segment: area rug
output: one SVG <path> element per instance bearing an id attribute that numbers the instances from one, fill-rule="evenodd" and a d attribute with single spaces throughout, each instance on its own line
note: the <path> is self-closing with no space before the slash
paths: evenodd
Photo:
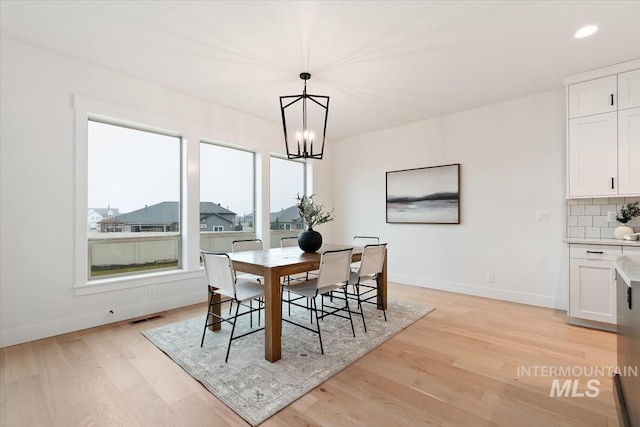
<path id="1" fill-rule="evenodd" d="M 348 320 L 332 316 L 320 321 L 324 350 L 322 356 L 317 335 L 294 325 L 283 323 L 282 340 L 282 359 L 274 363 L 267 362 L 264 358 L 264 330 L 233 341 L 228 364 L 224 362 L 231 325 L 224 325 L 221 331 L 213 332 L 207 331 L 203 348 L 199 347 L 205 315 L 143 332 L 142 334 L 225 404 L 254 427 L 290 404 L 388 339 L 432 311 L 432 308 L 404 302 L 388 300 L 387 323 L 379 310 L 372 305 L 364 307 L 368 333 L 364 332 L 362 318 L 354 315 L 355 339 L 352 334 Z M 310 317 L 306 309 L 292 307 L 292 319 L 309 325 Z M 236 335 L 249 330 L 248 316 L 244 316 L 236 328 Z M 282 315 L 288 317 L 286 304 Z M 254 315 L 254 328 L 258 318 Z"/>

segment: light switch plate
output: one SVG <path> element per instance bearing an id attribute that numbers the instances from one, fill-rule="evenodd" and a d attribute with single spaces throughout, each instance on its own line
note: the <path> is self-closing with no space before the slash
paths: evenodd
<path id="1" fill-rule="evenodd" d="M 550 215 L 549 211 L 537 211 L 536 214 L 536 221 L 539 222 L 548 222 L 550 217 Z"/>

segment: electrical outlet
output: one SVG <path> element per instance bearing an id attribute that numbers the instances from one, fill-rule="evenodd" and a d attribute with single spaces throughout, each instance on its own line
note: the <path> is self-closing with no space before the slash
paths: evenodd
<path id="1" fill-rule="evenodd" d="M 495 282 L 495 278 L 493 273 L 488 273 L 487 276 L 487 283 L 493 283 Z"/>
<path id="2" fill-rule="evenodd" d="M 617 220 L 616 221 L 617 212 L 607 212 L 607 216 L 608 222 L 616 222 Z"/>
<path id="3" fill-rule="evenodd" d="M 156 295 L 156 286 L 154 285 L 149 285 L 148 288 L 148 294 L 151 295 Z"/>
<path id="4" fill-rule="evenodd" d="M 550 212 L 548 211 L 537 211 L 536 214 L 536 221 L 539 222 L 549 222 L 550 216 Z"/>

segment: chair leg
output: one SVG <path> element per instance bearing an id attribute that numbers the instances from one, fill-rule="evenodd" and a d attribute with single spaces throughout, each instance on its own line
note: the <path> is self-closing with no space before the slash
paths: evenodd
<path id="1" fill-rule="evenodd" d="M 233 336 L 237 321 L 238 321 L 238 314 L 240 306 L 240 302 L 236 302 L 236 309 L 232 328 L 230 336 L 227 350 L 225 360 L 225 364 L 226 362 L 227 364 L 230 351 L 230 347 L 233 339 Z"/>
<path id="2" fill-rule="evenodd" d="M 318 332 L 321 350 L 321 354 L 324 354 L 323 348 L 322 337 L 321 338 L 320 324 L 318 320 L 317 307 L 317 303 L 315 299 L 316 298 L 311 298 L 312 311 L 315 313 L 317 328 L 317 332 Z"/>
<path id="3" fill-rule="evenodd" d="M 203 344 L 210 315 L 209 314 L 211 311 L 213 300 L 213 294 L 210 290 L 209 292 L 210 296 L 209 298 L 209 302 L 207 312 L 205 319 L 205 323 L 202 336 L 201 343 L 200 347 L 203 347 Z"/>
<path id="4" fill-rule="evenodd" d="M 354 286 L 356 294 L 357 294 L 358 307 L 360 311 L 360 315 L 361 315 L 363 322 L 364 332 L 367 333 L 367 331 L 364 313 L 362 303 L 360 297 L 359 284 L 359 280 Z"/>
<path id="5" fill-rule="evenodd" d="M 344 295 L 345 299 L 346 309 L 349 316 L 349 318 L 351 325 L 353 335 L 355 338 L 355 331 L 351 314 L 351 310 L 350 310 L 348 302 L 348 298 L 346 286 L 343 286 Z"/>
<path id="6" fill-rule="evenodd" d="M 258 328 L 261 324 L 261 313 L 260 309 L 262 305 L 262 297 L 259 297 L 258 302 Z"/>
<path id="7" fill-rule="evenodd" d="M 284 289 L 282 285 L 280 288 L 280 311 L 282 314 L 282 307 L 283 301 Z"/>
<path id="8" fill-rule="evenodd" d="M 378 304 L 378 300 L 380 293 L 380 279 L 379 274 L 376 278 L 376 293 L 377 291 L 376 301 Z M 385 321 L 386 323 L 387 321 L 386 310 L 382 304 L 380 304 L 380 308 L 382 308 Z"/>

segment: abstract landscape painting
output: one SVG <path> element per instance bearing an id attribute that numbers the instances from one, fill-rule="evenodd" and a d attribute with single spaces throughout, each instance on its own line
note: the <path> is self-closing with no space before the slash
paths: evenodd
<path id="1" fill-rule="evenodd" d="M 439 166 L 386 172 L 386 223 L 425 223 L 460 224 L 460 205 L 459 176 L 460 164 L 452 164 Z"/>

